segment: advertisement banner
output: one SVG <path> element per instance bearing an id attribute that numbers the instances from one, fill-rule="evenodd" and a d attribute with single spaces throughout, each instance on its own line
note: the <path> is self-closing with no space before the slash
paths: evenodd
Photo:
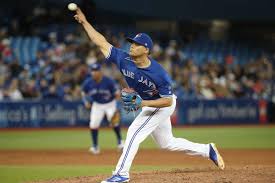
<path id="1" fill-rule="evenodd" d="M 59 127 L 82 126 L 88 126 L 90 119 L 90 110 L 87 110 L 83 105 L 81 101 L 77 101 L 73 102 L 44 100 L 42 101 L 7 102 L 0 102 L 0 128 L 13 127 Z M 265 101 L 259 100 L 261 101 L 246 99 L 240 100 L 177 100 L 177 107 L 171 118 L 172 125 L 193 124 L 244 124 L 267 123 L 267 106 Z M 126 113 L 122 108 L 120 103 L 119 106 L 121 113 L 121 121 L 123 126 L 129 126 L 139 113 L 141 111 Z M 105 118 L 102 123 L 102 126 L 106 126 L 108 123 Z"/>
<path id="2" fill-rule="evenodd" d="M 0 127 L 58 127 L 77 126 L 81 126 L 88 125 L 89 121 L 89 111 L 85 108 L 81 102 L 70 102 L 52 100 L 40 101 L 8 102 L 0 102 Z"/>
<path id="3" fill-rule="evenodd" d="M 259 123 L 259 102 L 256 100 L 247 99 L 231 100 L 222 99 L 220 100 L 185 100 L 179 101 L 179 109 L 178 116 L 180 124 L 244 124 Z"/>

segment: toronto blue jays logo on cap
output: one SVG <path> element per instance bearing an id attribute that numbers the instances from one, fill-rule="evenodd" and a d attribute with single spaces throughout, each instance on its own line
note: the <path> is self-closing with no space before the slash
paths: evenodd
<path id="1" fill-rule="evenodd" d="M 139 33 L 134 37 L 136 38 L 140 37 L 142 34 L 143 33 Z"/>

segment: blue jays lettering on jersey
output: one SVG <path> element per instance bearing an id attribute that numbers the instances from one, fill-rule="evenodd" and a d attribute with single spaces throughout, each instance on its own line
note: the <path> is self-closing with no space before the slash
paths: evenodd
<path id="1" fill-rule="evenodd" d="M 112 47 L 110 52 L 106 59 L 116 64 L 120 71 L 124 76 L 129 87 L 133 88 L 137 92 L 138 92 L 142 99 L 148 100 L 152 100 L 157 99 L 161 97 L 168 97 L 172 96 L 172 89 L 171 85 L 172 81 L 168 74 L 157 61 L 150 58 L 151 64 L 148 68 L 138 68 L 130 57 L 128 53 L 125 52 L 118 48 Z"/>
<path id="2" fill-rule="evenodd" d="M 84 81 L 82 85 L 82 89 L 85 93 L 85 94 L 89 96 L 91 100 L 90 102 L 95 102 L 102 103 L 102 104 L 110 102 L 115 98 L 115 94 L 117 90 L 116 83 L 111 79 L 107 77 L 103 76 L 102 80 L 98 83 L 90 77 L 89 77 Z"/>

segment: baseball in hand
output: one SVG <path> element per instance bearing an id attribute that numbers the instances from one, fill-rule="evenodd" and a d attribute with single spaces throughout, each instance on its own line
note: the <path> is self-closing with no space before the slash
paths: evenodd
<path id="1" fill-rule="evenodd" d="M 77 9 L 77 5 L 74 3 L 69 3 L 68 5 L 68 9 L 71 11 L 76 11 Z"/>

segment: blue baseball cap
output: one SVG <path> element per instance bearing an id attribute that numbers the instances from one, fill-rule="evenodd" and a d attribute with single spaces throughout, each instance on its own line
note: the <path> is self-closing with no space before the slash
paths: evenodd
<path id="1" fill-rule="evenodd" d="M 131 38 L 129 37 L 125 39 L 131 43 L 133 43 L 133 42 L 143 46 L 149 49 L 150 53 L 153 47 L 153 42 L 149 35 L 148 35 L 145 33 L 139 33 L 133 38 Z"/>
<path id="2" fill-rule="evenodd" d="M 96 63 L 89 65 L 90 70 L 93 71 L 99 71 L 101 69 L 101 65 L 97 63 Z"/>

